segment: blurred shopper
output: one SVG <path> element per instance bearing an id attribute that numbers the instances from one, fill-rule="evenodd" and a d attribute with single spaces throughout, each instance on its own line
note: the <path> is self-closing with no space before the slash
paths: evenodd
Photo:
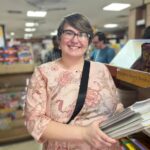
<path id="1" fill-rule="evenodd" d="M 57 59 L 61 57 L 61 49 L 60 51 L 59 46 L 57 36 L 53 36 L 52 39 L 53 48 L 52 51 L 49 51 L 46 56 L 46 62 L 52 61 Z"/>
<path id="2" fill-rule="evenodd" d="M 150 26 L 146 27 L 146 28 L 143 35 L 143 39 L 150 39 Z"/>
<path id="3" fill-rule="evenodd" d="M 105 34 L 101 32 L 96 32 L 98 33 L 95 33 L 93 40 L 94 41 L 92 41 L 95 48 L 92 52 L 90 56 L 91 60 L 104 63 L 110 63 L 113 58 L 114 58 L 115 54 L 115 50 L 109 47 L 106 43 L 106 38 Z"/>
<path id="4" fill-rule="evenodd" d="M 49 51 L 47 50 L 45 44 L 43 42 L 41 46 L 42 46 L 42 49 L 40 53 L 41 61 L 41 63 L 45 63 L 47 61 L 46 58 L 47 60 L 46 56 Z"/>
<path id="5" fill-rule="evenodd" d="M 141 55 L 134 63 L 131 67 L 133 69 L 139 70 L 141 71 L 150 72 L 150 42 L 146 42 L 148 43 L 143 43 L 141 46 Z M 150 26 L 148 26 L 145 30 L 143 35 L 143 39 L 150 39 Z"/>
<path id="6" fill-rule="evenodd" d="M 133 69 L 140 70 L 141 71 L 150 72 L 150 43 L 143 43 L 141 46 L 141 55 L 135 62 L 131 67 Z"/>

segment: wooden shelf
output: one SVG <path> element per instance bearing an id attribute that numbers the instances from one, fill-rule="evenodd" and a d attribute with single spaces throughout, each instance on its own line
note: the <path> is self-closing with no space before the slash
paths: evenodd
<path id="1" fill-rule="evenodd" d="M 4 88 L 0 88 L 0 93 L 7 93 L 12 92 L 25 91 L 25 87 L 23 86 L 20 86 L 16 87 L 12 87 Z"/>
<path id="2" fill-rule="evenodd" d="M 1 129 L 0 132 L 0 145 L 3 144 L 7 144 L 13 142 L 17 142 L 21 140 L 21 141 L 26 139 L 31 138 L 31 134 L 30 136 L 25 126 L 24 125 L 24 117 L 22 115 L 23 112 L 21 110 L 17 110 L 16 113 L 16 118 L 15 120 L 11 120 L 7 125 L 8 127 L 5 129 Z"/>
<path id="3" fill-rule="evenodd" d="M 149 144 L 149 136 L 147 136 L 145 133 L 142 132 L 138 132 L 138 133 L 132 135 L 131 137 L 133 138 L 135 138 L 140 141 L 144 146 L 147 147 L 145 148 L 146 150 L 150 150 L 150 144 Z M 147 149 L 146 148 L 147 148 Z"/>
<path id="4" fill-rule="evenodd" d="M 149 20 L 150 16 L 150 10 L 149 12 L 150 7 L 150 3 L 147 3 L 147 4 L 140 6 L 130 10 L 129 15 L 128 29 L 129 29 L 128 33 L 128 37 L 129 39 L 133 39 L 142 38 L 144 33 L 145 28 L 150 25 L 150 20 L 149 22 L 150 18 Z M 137 26 L 137 21 L 141 21 L 139 20 L 143 20 L 143 23 L 138 25 Z"/>
<path id="5" fill-rule="evenodd" d="M 107 65 L 108 68 L 111 73 L 112 76 L 119 80 L 129 83 L 142 88 L 149 88 L 150 86 L 150 73 L 140 71 L 131 69 L 125 69 L 109 65 Z"/>
<path id="6" fill-rule="evenodd" d="M 7 130 L 0 130 L 0 145 L 3 144 L 14 142 L 16 142 L 22 140 L 28 139 L 31 138 L 31 137 L 28 132 L 26 128 L 23 126 L 21 127 L 15 128 Z"/>
<path id="7" fill-rule="evenodd" d="M 35 65 L 33 64 L 16 64 L 8 65 L 0 64 L 0 93 L 6 93 L 18 91 L 24 91 L 26 86 L 26 79 L 29 79 L 34 69 Z M 23 141 L 27 139 L 31 139 L 32 138 L 29 134 L 25 126 L 24 125 L 24 119 L 20 117 L 22 117 L 22 111 L 17 111 L 16 114 L 17 119 L 15 120 L 10 120 L 10 122 L 8 122 L 10 127 L 3 129 L 0 130 L 0 145 L 3 145 L 15 142 Z M 6 110 L 1 110 L 0 114 L 1 113 L 5 113 Z M 9 111 L 11 112 L 13 110 L 8 110 Z"/>
<path id="8" fill-rule="evenodd" d="M 132 88 L 133 91 L 134 89 L 136 93 L 137 91 L 137 97 L 133 97 L 133 99 L 132 100 L 132 95 L 127 94 L 127 96 L 123 95 L 126 98 L 122 99 L 122 103 L 129 103 L 131 104 L 127 106 L 129 106 L 135 102 L 141 100 L 143 100 L 150 97 L 149 91 L 150 87 L 150 73 L 137 70 L 130 69 L 126 69 L 118 67 L 117 67 L 110 65 L 106 65 L 108 68 L 111 74 L 114 79 L 116 79 L 118 80 L 116 81 L 120 83 L 116 85 L 118 85 L 124 87 L 127 89 L 129 88 L 129 92 L 130 90 L 132 92 L 130 88 Z M 137 133 L 130 136 L 136 139 L 142 143 L 146 148 L 144 149 L 150 150 L 150 146 L 149 142 L 150 138 L 150 129 L 146 129 L 143 131 Z M 124 94 L 125 94 L 124 90 L 123 93 Z"/>
<path id="9" fill-rule="evenodd" d="M 35 66 L 33 65 L 35 64 L 15 64 L 7 65 L 1 64 L 0 67 L 0 73 L 1 75 L 5 74 L 9 74 L 24 73 L 28 73 L 33 72 Z"/>

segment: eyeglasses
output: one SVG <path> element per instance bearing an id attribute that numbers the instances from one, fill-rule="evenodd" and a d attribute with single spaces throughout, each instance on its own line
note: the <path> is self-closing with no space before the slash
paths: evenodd
<path id="1" fill-rule="evenodd" d="M 76 36 L 77 36 L 79 40 L 83 40 L 91 38 L 90 37 L 90 35 L 89 34 L 85 32 L 75 33 L 74 31 L 70 30 L 63 30 L 62 34 L 63 34 L 64 37 L 68 39 L 72 39 Z"/>

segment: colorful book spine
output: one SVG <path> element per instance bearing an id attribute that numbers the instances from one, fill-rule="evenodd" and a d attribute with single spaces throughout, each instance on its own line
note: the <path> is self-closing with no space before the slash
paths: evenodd
<path id="1" fill-rule="evenodd" d="M 140 149 L 136 149 L 136 148 L 131 142 L 131 141 L 126 138 L 121 138 L 120 140 L 122 145 L 128 150 L 138 150 Z"/>
<path id="2" fill-rule="evenodd" d="M 121 146 L 121 150 L 129 150 L 126 148 L 122 145 Z"/>
<path id="3" fill-rule="evenodd" d="M 141 143 L 136 139 L 132 138 L 130 138 L 131 141 L 141 149 L 139 150 L 148 150 L 148 148 L 147 148 Z"/>

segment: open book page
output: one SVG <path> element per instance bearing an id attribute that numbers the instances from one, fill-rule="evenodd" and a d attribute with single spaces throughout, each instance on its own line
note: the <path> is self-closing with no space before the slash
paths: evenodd
<path id="1" fill-rule="evenodd" d="M 130 106 L 129 108 L 135 112 L 138 112 L 142 114 L 150 111 L 150 98 L 142 101 L 139 101 Z"/>

